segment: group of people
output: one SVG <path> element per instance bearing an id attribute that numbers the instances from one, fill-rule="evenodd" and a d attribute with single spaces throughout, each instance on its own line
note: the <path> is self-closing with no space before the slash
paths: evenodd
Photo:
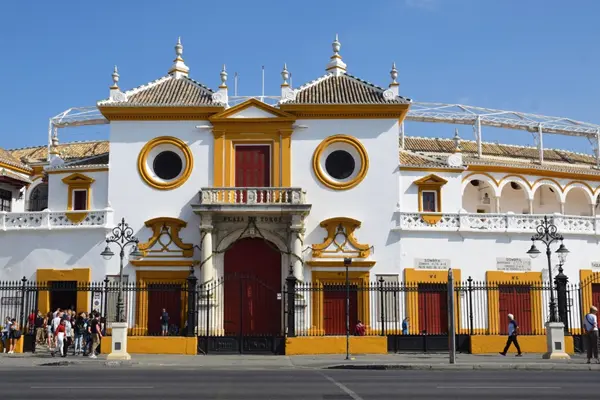
<path id="1" fill-rule="evenodd" d="M 21 336 L 21 332 L 19 328 L 19 325 L 15 318 L 12 318 L 7 316 L 3 325 L 1 333 L 2 348 L 4 353 L 13 354 L 15 349 L 16 344 L 18 340 Z"/>
<path id="2" fill-rule="evenodd" d="M 62 311 L 60 308 L 53 312 L 49 312 L 45 317 L 39 310 L 31 313 L 28 318 L 28 325 L 31 333 L 35 335 L 35 341 L 36 345 L 42 346 L 46 345 L 53 357 L 57 353 L 62 357 L 66 357 L 71 346 L 73 347 L 72 354 L 77 355 L 81 354 L 92 358 L 96 358 L 96 350 L 100 343 L 102 336 L 100 317 L 98 313 L 93 312 L 88 316 L 84 311 L 78 315 L 71 309 Z"/>

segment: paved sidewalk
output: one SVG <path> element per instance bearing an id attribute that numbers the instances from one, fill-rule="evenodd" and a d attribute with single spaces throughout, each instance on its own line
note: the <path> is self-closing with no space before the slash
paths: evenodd
<path id="1" fill-rule="evenodd" d="M 0 368 L 59 366 L 74 366 L 86 368 L 115 367 L 147 368 L 166 367 L 177 369 L 254 369 L 258 370 L 273 369 L 387 369 L 410 370 L 450 370 L 454 369 L 495 370 L 517 369 L 532 370 L 600 370 L 600 365 L 596 364 L 586 365 L 584 356 L 576 355 L 570 360 L 543 360 L 540 354 L 527 354 L 522 357 L 492 355 L 480 355 L 458 354 L 456 364 L 450 366 L 447 354 L 411 354 L 365 355 L 352 356 L 350 360 L 345 360 L 345 355 L 295 356 L 251 355 L 206 355 L 190 356 L 168 355 L 132 355 L 132 360 L 123 362 L 107 361 L 105 356 L 99 356 L 97 360 L 80 356 L 54 357 L 43 351 L 36 354 L 16 354 L 12 355 L 0 354 Z"/>

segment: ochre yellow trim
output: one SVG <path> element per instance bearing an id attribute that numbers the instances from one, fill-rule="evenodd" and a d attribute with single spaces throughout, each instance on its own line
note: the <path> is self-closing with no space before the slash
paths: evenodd
<path id="1" fill-rule="evenodd" d="M 404 268 L 404 281 L 406 286 L 415 289 L 407 291 L 406 296 L 406 305 L 407 313 L 410 319 L 409 334 L 419 334 L 419 301 L 418 284 L 448 284 L 448 270 L 424 270 L 409 268 Z M 455 287 L 461 280 L 461 269 L 452 269 L 453 273 L 453 279 Z M 457 326 L 460 326 L 458 308 L 455 312 L 455 317 L 457 322 Z M 457 303 L 461 300 L 455 291 L 455 300 Z"/>
<path id="2" fill-rule="evenodd" d="M 95 179 L 79 173 L 74 173 L 62 179 L 62 182 L 68 186 L 68 195 L 67 210 L 72 211 L 74 206 L 73 202 L 74 192 L 78 190 L 82 190 L 86 191 L 86 210 L 91 210 L 91 186 Z M 86 211 L 76 210 L 81 212 L 67 213 L 66 214 L 67 219 L 74 223 L 80 223 L 88 214 Z"/>
<path id="3" fill-rule="evenodd" d="M 550 177 L 558 179 L 572 179 L 594 181 L 600 181 L 600 175 L 581 173 L 573 173 L 554 171 L 550 171 L 531 168 L 510 167 L 479 165 L 471 165 L 466 168 L 470 171 L 497 172 L 529 175 Z"/>
<path id="4" fill-rule="evenodd" d="M 0 162 L 0 167 L 4 168 L 17 172 L 23 173 L 27 175 L 27 176 L 31 176 L 33 172 L 33 171 L 7 164 L 7 163 Z"/>
<path id="5" fill-rule="evenodd" d="M 291 337 L 286 338 L 285 355 L 307 355 L 330 354 L 346 354 L 346 338 L 343 336 L 322 336 L 320 337 Z M 387 336 L 350 336 L 349 345 L 351 354 L 388 354 L 387 340 Z"/>
<path id="6" fill-rule="evenodd" d="M 461 173 L 465 171 L 465 169 L 463 168 L 438 168 L 432 167 L 406 166 L 402 166 L 402 165 L 398 167 L 400 170 L 415 171 L 433 172 L 452 173 Z"/>
<path id="7" fill-rule="evenodd" d="M 144 255 L 144 257 L 155 256 L 159 253 L 176 253 L 171 256 L 193 257 L 193 244 L 183 243 L 183 242 L 180 236 L 180 231 L 187 226 L 186 222 L 177 218 L 165 217 L 160 217 L 146 221 L 145 226 L 152 229 L 152 236 L 146 243 L 139 244 L 138 248 Z M 167 234 L 172 242 L 181 250 L 169 250 L 168 248 L 171 243 L 170 242 L 164 243 L 161 240 L 161 236 Z M 152 248 L 158 241 L 162 248 L 153 251 Z"/>
<path id="8" fill-rule="evenodd" d="M 595 190 L 587 183 L 583 181 L 569 181 L 563 188 L 563 192 L 567 191 L 566 190 L 566 189 L 575 184 L 580 184 L 588 188 L 592 194 L 593 195 L 595 194 Z"/>
<path id="9" fill-rule="evenodd" d="M 345 267 L 343 260 L 310 260 L 305 262 L 306 265 L 314 267 Z M 349 267 L 373 267 L 376 263 L 376 261 L 353 260 Z"/>
<path id="10" fill-rule="evenodd" d="M 258 100 L 253 98 L 220 112 L 210 117 L 210 122 L 225 122 L 222 120 L 227 120 L 227 122 L 238 119 L 236 118 L 230 118 L 231 116 L 249 108 L 256 108 L 266 112 L 274 116 L 275 117 L 258 118 L 239 118 L 247 122 L 267 123 L 271 122 L 280 123 L 285 121 L 288 122 L 293 122 L 296 120 L 295 116 Z M 275 121 L 268 121 L 273 120 Z"/>
<path id="11" fill-rule="evenodd" d="M 175 120 L 206 120 L 211 116 L 223 110 L 223 107 L 122 107 L 100 106 L 98 108 L 104 117 L 111 121 L 136 120 L 151 120 L 155 121 L 160 120 L 170 121 Z"/>
<path id="12" fill-rule="evenodd" d="M 166 337 L 156 336 L 129 336 L 127 339 L 127 351 L 131 354 L 166 354 L 189 355 L 198 355 L 197 336 L 192 337 L 170 336 Z M 112 349 L 112 336 L 103 336 L 101 340 L 101 350 L 102 354 L 109 354 Z"/>
<path id="13" fill-rule="evenodd" d="M 423 212 L 423 206 L 422 195 L 424 191 L 434 191 L 436 194 L 437 209 L 436 210 L 437 214 L 442 212 L 442 188 L 448 181 L 434 174 L 431 174 L 424 177 L 413 182 L 418 188 L 418 202 L 419 212 Z M 430 221 L 436 221 L 433 223 L 437 223 L 441 219 L 441 215 L 437 220 L 434 217 L 430 218 Z M 424 218 L 422 219 L 426 222 L 429 222 Z"/>
<path id="14" fill-rule="evenodd" d="M 470 354 L 493 354 L 497 355 L 499 350 L 505 346 L 507 338 L 505 335 L 482 335 L 474 335 L 470 337 Z M 527 352 L 534 353 L 543 353 L 547 352 L 547 335 L 522 335 L 517 338 L 522 349 L 527 349 Z M 565 352 L 569 354 L 574 354 L 574 347 L 573 336 L 565 336 Z M 508 351 L 510 353 L 516 352 L 515 348 L 511 346 Z"/>
<path id="15" fill-rule="evenodd" d="M 428 214 L 421 214 L 421 219 L 430 225 L 434 225 L 438 223 L 442 218 L 442 214 L 436 214 L 430 213 L 432 214 L 426 213 Z"/>
<path id="16" fill-rule="evenodd" d="M 328 232 L 322 243 L 312 245 L 312 258 L 324 257 L 339 258 L 352 257 L 365 258 L 370 255 L 370 246 L 367 244 L 359 244 L 354 235 L 355 230 L 361 227 L 361 222 L 352 218 L 342 217 L 338 217 L 325 220 L 320 223 L 320 227 L 324 228 Z M 340 235 L 344 237 L 343 243 L 337 243 L 336 238 Z M 327 250 L 333 244 L 335 249 Z"/>
<path id="17" fill-rule="evenodd" d="M 74 281 L 78 282 L 78 285 L 89 285 L 91 281 L 91 268 L 77 268 L 75 269 L 67 269 L 63 270 L 55 269 L 37 269 L 36 274 L 36 279 L 37 281 L 45 284 L 50 282 L 63 281 Z M 55 310 L 50 310 L 50 290 L 40 290 L 38 293 L 38 301 L 37 308 L 45 315 L 47 312 Z M 78 312 L 89 312 L 91 308 L 90 303 L 90 296 L 88 291 L 80 290 L 77 293 L 77 304 Z"/>
<path id="18" fill-rule="evenodd" d="M 194 262 L 193 260 L 158 260 L 155 259 L 151 260 L 130 260 L 130 263 L 135 266 L 142 267 L 189 267 L 193 266 Z"/>
<path id="19" fill-rule="evenodd" d="M 499 186 L 503 184 L 504 181 L 512 182 L 521 183 L 520 181 L 515 181 L 508 179 L 511 178 L 519 178 L 524 181 L 524 184 L 530 189 L 534 188 L 533 187 L 533 186 L 527 178 L 521 175 L 514 174 L 510 174 L 510 175 L 503 176 L 498 182 Z"/>
<path id="20" fill-rule="evenodd" d="M 492 182 L 498 186 L 499 185 L 499 181 L 494 178 L 493 176 L 488 173 L 484 172 L 473 172 L 464 177 L 463 177 L 462 181 L 463 183 L 466 181 L 470 181 L 473 179 L 468 179 L 472 177 L 472 176 L 481 175 L 487 176 Z"/>
<path id="21" fill-rule="evenodd" d="M 488 307 L 488 334 L 497 335 L 500 331 L 500 323 L 504 323 L 506 320 L 500 320 L 499 310 L 499 292 L 498 285 L 523 286 L 532 286 L 539 289 L 543 284 L 541 272 L 516 272 L 494 271 L 487 271 L 486 276 Z M 531 326 L 534 334 L 544 334 L 544 325 L 542 309 L 542 300 L 541 289 L 530 291 L 531 307 Z"/>
<path id="22" fill-rule="evenodd" d="M 388 104 L 366 105 L 316 105 L 286 104 L 280 104 L 280 109 L 294 115 L 299 119 L 397 119 L 399 123 L 404 120 L 410 106 L 409 104 Z"/>
<path id="23" fill-rule="evenodd" d="M 334 272 L 312 271 L 312 287 L 318 290 L 313 291 L 312 300 L 312 321 L 311 328 L 305 333 L 307 336 L 316 335 L 316 336 L 325 334 L 324 327 L 324 294 L 323 285 L 340 285 L 345 284 L 346 277 L 345 272 Z M 360 290 L 360 287 L 367 288 L 369 284 L 369 271 L 349 271 L 349 281 L 350 285 L 359 287 L 357 295 L 357 303 L 358 319 L 364 322 L 368 330 L 370 322 L 369 290 Z"/>
<path id="24" fill-rule="evenodd" d="M 318 145 L 313 155 L 313 171 L 318 181 L 328 188 L 336 190 L 348 190 L 358 185 L 366 176 L 369 166 L 369 160 L 367 151 L 363 144 L 356 138 L 348 135 L 338 134 L 327 138 Z M 361 165 L 359 171 L 352 180 L 344 182 L 338 182 L 329 177 L 326 172 L 321 169 L 321 157 L 326 148 L 335 143 L 343 143 L 353 147 L 359 156 Z"/>
<path id="25" fill-rule="evenodd" d="M 216 187 L 224 187 L 225 177 L 225 130 L 217 130 L 213 129 L 214 142 L 213 149 L 213 185 Z"/>
<path id="26" fill-rule="evenodd" d="M 138 157 L 138 171 L 143 181 L 149 186 L 159 190 L 171 190 L 181 186 L 185 183 L 191 174 L 193 169 L 193 155 L 191 150 L 187 144 L 179 138 L 168 136 L 161 136 L 153 139 L 146 143 L 142 149 Z M 152 149 L 160 145 L 167 145 L 171 145 L 179 149 L 183 154 L 184 158 L 183 163 L 185 164 L 182 172 L 179 177 L 167 182 L 158 181 L 147 171 L 146 166 L 149 154 Z"/>
<path id="27" fill-rule="evenodd" d="M 143 290 L 150 284 L 178 284 L 185 285 L 187 277 L 190 275 L 189 271 L 173 271 L 166 270 L 162 271 L 136 271 L 136 277 L 137 287 L 140 289 L 137 293 L 136 306 L 137 304 L 136 323 L 136 327 L 132 328 L 137 336 L 144 335 L 147 333 L 148 304 L 148 290 Z M 181 290 L 181 306 L 180 315 L 181 325 L 183 328 L 188 315 L 184 312 L 187 299 L 187 291 Z"/>
<path id="28" fill-rule="evenodd" d="M 76 172 L 84 172 L 88 173 L 97 172 L 105 172 L 109 170 L 109 168 L 107 167 L 102 167 L 88 168 L 78 167 Z M 68 170 L 51 170 L 46 172 L 48 173 L 46 174 L 62 174 L 70 172 L 72 172 Z"/>

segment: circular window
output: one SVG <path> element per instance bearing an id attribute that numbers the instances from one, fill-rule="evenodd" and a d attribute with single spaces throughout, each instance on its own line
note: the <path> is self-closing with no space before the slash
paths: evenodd
<path id="1" fill-rule="evenodd" d="M 346 179 L 351 176 L 355 169 L 355 164 L 356 164 L 352 155 L 346 151 L 342 150 L 336 150 L 327 156 L 325 163 L 325 168 L 327 173 L 334 178 L 340 180 Z"/>
<path id="2" fill-rule="evenodd" d="M 186 143 L 177 138 L 171 137 L 158 137 L 148 142 L 143 148 L 138 158 L 138 168 L 141 178 L 150 186 L 162 190 L 168 190 L 176 188 L 182 185 L 189 177 L 191 173 L 193 165 L 193 160 L 191 151 Z"/>
<path id="3" fill-rule="evenodd" d="M 335 135 L 324 140 L 317 148 L 313 156 L 313 170 L 318 180 L 327 187 L 337 190 L 346 190 L 352 188 L 357 185 L 365 178 L 368 168 L 368 158 L 366 150 L 360 141 L 356 138 L 345 135 Z"/>
<path id="4" fill-rule="evenodd" d="M 158 177 L 164 180 L 171 180 L 177 177 L 181 172 L 183 168 L 183 163 L 179 155 L 172 151 L 163 151 L 156 156 L 153 162 L 153 169 Z"/>

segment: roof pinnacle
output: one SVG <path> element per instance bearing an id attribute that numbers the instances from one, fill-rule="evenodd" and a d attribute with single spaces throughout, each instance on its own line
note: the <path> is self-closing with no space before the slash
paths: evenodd
<path id="1" fill-rule="evenodd" d="M 288 80 L 290 75 L 288 69 L 287 70 L 287 65 L 285 62 L 281 74 L 283 81 L 283 82 L 281 85 L 282 87 L 289 86 Z"/>
<path id="2" fill-rule="evenodd" d="M 115 64 L 114 69 L 112 75 L 113 85 L 109 88 L 112 89 L 117 89 L 119 88 L 118 84 L 120 76 L 118 72 L 118 69 L 116 65 Z"/>
<path id="3" fill-rule="evenodd" d="M 183 46 L 181 42 L 181 37 L 178 37 L 178 41 L 174 48 L 175 48 L 176 57 L 172 66 L 169 71 L 169 74 L 173 75 L 176 78 L 187 77 L 189 72 L 189 67 L 186 66 L 182 57 L 183 51 Z"/>
<path id="4" fill-rule="evenodd" d="M 342 57 L 340 56 L 339 52 L 341 48 L 341 44 L 339 40 L 338 34 L 336 34 L 334 42 L 332 43 L 332 47 L 334 54 L 331 56 L 330 61 L 327 65 L 326 71 L 336 76 L 339 76 L 346 73 L 346 64 L 342 61 Z"/>
<path id="5" fill-rule="evenodd" d="M 222 71 L 220 72 L 221 86 L 220 84 L 219 88 L 227 88 L 227 84 L 226 83 L 228 76 L 227 72 L 226 71 L 226 66 L 227 65 L 223 64 Z"/>
<path id="6" fill-rule="evenodd" d="M 400 84 L 397 81 L 398 73 L 395 62 L 393 62 L 391 72 L 390 70 L 390 74 L 392 81 L 390 85 L 391 86 L 395 86 Z"/>
<path id="7" fill-rule="evenodd" d="M 461 139 L 458 132 L 458 128 L 455 128 L 455 133 L 453 139 L 455 146 L 454 152 L 457 153 L 461 152 L 461 150 L 460 143 Z"/>

